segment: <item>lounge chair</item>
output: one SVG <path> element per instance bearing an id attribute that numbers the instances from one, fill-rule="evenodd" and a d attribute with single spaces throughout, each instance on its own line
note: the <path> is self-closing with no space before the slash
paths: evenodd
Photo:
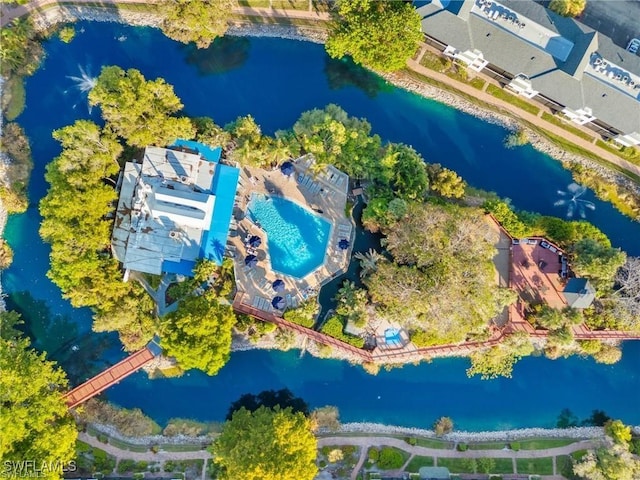
<path id="1" fill-rule="evenodd" d="M 258 308 L 258 304 L 259 298 L 260 297 L 254 296 L 252 302 L 252 306 L 256 308 Z"/>
<path id="2" fill-rule="evenodd" d="M 287 307 L 291 307 L 293 305 L 293 301 L 292 297 L 290 293 L 287 293 L 285 299 L 286 297 L 286 303 Z"/>

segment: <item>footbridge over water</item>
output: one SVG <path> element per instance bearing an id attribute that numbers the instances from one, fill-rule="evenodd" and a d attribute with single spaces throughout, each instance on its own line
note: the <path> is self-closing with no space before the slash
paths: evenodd
<path id="1" fill-rule="evenodd" d="M 154 338 L 146 347 L 134 353 L 68 392 L 64 397 L 70 409 L 74 407 L 99 394 L 103 391 L 136 371 L 160 354 L 162 350 L 158 343 L 158 339 Z"/>

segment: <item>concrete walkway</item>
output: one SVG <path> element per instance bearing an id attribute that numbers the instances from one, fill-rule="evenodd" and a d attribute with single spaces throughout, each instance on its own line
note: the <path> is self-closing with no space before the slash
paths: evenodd
<path id="1" fill-rule="evenodd" d="M 512 458 L 514 474 L 517 474 L 517 459 L 552 458 L 554 476 L 545 476 L 545 478 L 559 478 L 556 466 L 556 457 L 569 455 L 576 451 L 596 448 L 602 444 L 602 440 L 598 439 L 577 441 L 569 445 L 559 447 L 535 450 L 521 450 L 517 451 L 497 449 L 487 450 L 469 450 L 462 452 L 452 449 L 441 449 L 410 445 L 401 439 L 390 437 L 364 436 L 359 437 L 347 437 L 333 436 L 318 439 L 318 447 L 351 445 L 361 448 L 360 457 L 351 474 L 351 480 L 355 480 L 367 457 L 368 447 L 380 447 L 385 446 L 394 447 L 409 453 L 410 457 L 397 473 L 402 472 L 414 456 L 434 457 L 434 465 L 437 466 L 437 458 Z"/>
<path id="2" fill-rule="evenodd" d="M 441 449 L 410 445 L 401 439 L 390 437 L 345 437 L 336 436 L 319 438 L 318 443 L 319 447 L 337 445 L 350 445 L 357 446 L 362 448 L 388 446 L 394 447 L 415 455 L 445 458 L 485 458 L 489 457 L 496 458 L 541 458 L 568 455 L 576 451 L 595 448 L 601 445 L 601 440 L 581 440 L 566 446 L 536 450 L 521 450 L 517 451 L 509 450 L 469 450 L 462 452 L 452 449 Z"/>
<path id="3" fill-rule="evenodd" d="M 156 454 L 150 450 L 146 452 L 135 452 L 119 448 L 113 445 L 100 442 L 97 438 L 83 432 L 78 433 L 78 439 L 94 447 L 98 448 L 115 457 L 118 461 L 122 459 L 129 459 L 137 461 L 158 462 L 162 463 L 169 460 L 175 461 L 203 459 L 209 459 L 213 456 L 206 450 L 199 450 L 180 452 L 172 452 L 160 450 Z"/>
<path id="4" fill-rule="evenodd" d="M 146 452 L 134 452 L 127 450 L 121 449 L 112 445 L 100 442 L 96 437 L 91 436 L 84 432 L 79 432 L 78 439 L 92 446 L 102 450 L 116 458 L 116 467 L 121 460 L 130 460 L 160 463 L 162 467 L 166 461 L 178 461 L 203 460 L 203 465 L 200 476 L 202 480 L 206 480 L 207 465 L 212 456 L 207 450 L 199 450 L 180 452 L 172 452 L 160 450 L 157 454 L 150 450 Z"/>

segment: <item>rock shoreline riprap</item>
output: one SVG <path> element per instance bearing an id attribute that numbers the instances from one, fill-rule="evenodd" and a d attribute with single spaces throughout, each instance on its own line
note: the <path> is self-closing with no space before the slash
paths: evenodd
<path id="1" fill-rule="evenodd" d="M 460 431 L 455 431 L 440 437 L 436 436 L 433 430 L 362 422 L 343 423 L 337 431 L 322 431 L 318 434 L 333 435 L 360 433 L 364 436 L 368 434 L 379 436 L 384 435 L 402 435 L 436 439 L 454 442 L 483 442 L 502 441 L 509 442 L 529 439 L 554 438 L 577 439 L 575 440 L 604 438 L 604 427 L 576 427 L 564 429 L 530 428 L 496 431 L 482 431 L 478 432 Z M 138 437 L 129 437 L 122 435 L 114 426 L 101 424 L 90 424 L 97 430 L 102 433 L 131 444 L 142 445 L 165 444 L 204 444 L 210 442 L 210 437 L 204 436 L 193 437 L 184 435 L 170 436 L 157 435 Z M 636 426 L 631 428 L 635 434 L 640 433 L 640 427 Z"/>

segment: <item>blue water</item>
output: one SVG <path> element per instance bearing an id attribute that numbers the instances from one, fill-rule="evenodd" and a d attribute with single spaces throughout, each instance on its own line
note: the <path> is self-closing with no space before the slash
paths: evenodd
<path id="1" fill-rule="evenodd" d="M 294 202 L 278 196 L 269 196 L 253 194 L 248 207 L 248 213 L 253 222 L 257 222 L 266 233 L 272 267 L 275 271 L 298 278 L 302 278 L 323 264 L 328 243 L 331 226 L 327 220 Z"/>
<path id="2" fill-rule="evenodd" d="M 275 39 L 226 40 L 224 45 L 209 52 L 196 51 L 168 40 L 155 30 L 116 25 L 80 22 L 76 28 L 78 36 L 69 46 L 54 39 L 45 44 L 47 56 L 41 69 L 27 81 L 27 108 L 19 119 L 30 138 L 35 164 L 29 189 L 32 205 L 26 214 L 10 218 L 6 234 L 15 254 L 13 266 L 2 275 L 11 303 L 23 311 L 36 345 L 63 363 L 75 384 L 123 355 L 114 335 L 90 332 L 90 312 L 71 308 L 47 278 L 49 248 L 39 240 L 37 202 L 45 194 L 44 168 L 60 151 L 50 132 L 81 118 L 99 119 L 97 110 L 90 114 L 85 100 L 68 76 L 78 75 L 80 66 L 96 75 L 102 65 L 117 64 L 125 68 L 139 68 L 147 78 L 165 77 L 183 100 L 188 115 L 209 115 L 222 125 L 239 115 L 252 114 L 267 134 L 292 125 L 302 111 L 335 102 L 357 117 L 366 117 L 383 139 L 410 144 L 429 161 L 438 162 L 459 172 L 471 185 L 511 198 L 516 207 L 547 214 L 564 215 L 564 210 L 553 205 L 572 178 L 558 163 L 528 147 L 508 150 L 501 145 L 507 131 L 447 107 L 394 88 L 347 62 L 331 61 L 319 45 Z M 161 421 L 173 416 L 194 416 L 201 419 L 222 420 L 229 404 L 242 393 L 286 386 L 313 405 L 337 404 L 344 420 L 366 420 L 425 426 L 441 415 L 451 415 L 460 428 L 494 429 L 506 426 L 551 425 L 560 408 L 569 407 L 582 417 L 597 407 L 630 423 L 640 423 L 640 367 L 640 342 L 627 342 L 622 361 L 614 366 L 597 365 L 591 360 L 574 358 L 552 361 L 542 358 L 527 358 L 517 365 L 512 379 L 485 381 L 466 378 L 467 359 L 443 359 L 369 376 L 360 369 L 341 362 L 298 357 L 299 352 L 237 352 L 216 378 L 193 372 L 180 379 L 149 381 L 141 373 L 130 377 L 108 391 L 109 398 L 127 407 L 137 406 Z M 613 244 L 640 256 L 640 224 L 629 220 L 588 192 L 583 198 L 594 201 L 597 210 L 587 212 L 587 218 L 611 236 Z"/>

